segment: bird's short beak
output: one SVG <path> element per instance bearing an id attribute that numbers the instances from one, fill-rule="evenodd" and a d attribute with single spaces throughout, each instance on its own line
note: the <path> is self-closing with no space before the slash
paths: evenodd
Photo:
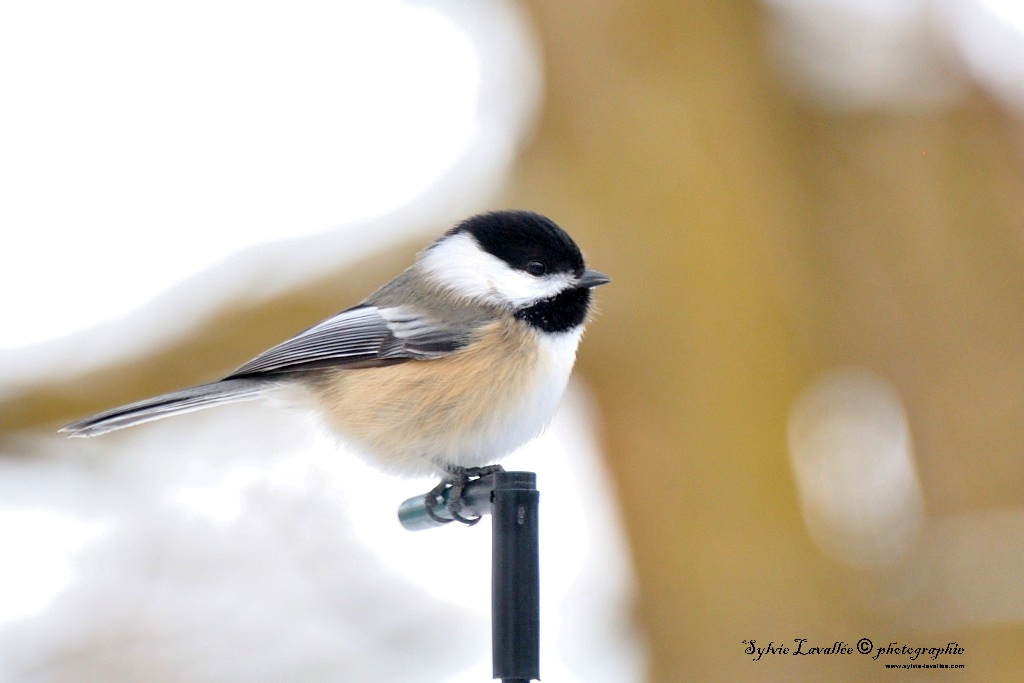
<path id="1" fill-rule="evenodd" d="M 610 282 L 612 278 L 596 270 L 587 269 L 577 281 L 577 287 L 593 288 Z"/>

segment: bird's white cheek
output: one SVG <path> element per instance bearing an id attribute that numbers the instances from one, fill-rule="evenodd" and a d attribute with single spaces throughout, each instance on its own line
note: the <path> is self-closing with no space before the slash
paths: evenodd
<path id="1" fill-rule="evenodd" d="M 470 235 L 461 234 L 449 237 L 434 246 L 422 255 L 420 264 L 424 271 L 435 281 L 443 284 L 456 293 L 469 298 L 483 299 L 500 306 L 523 306 L 556 295 L 571 285 L 571 275 L 558 273 L 539 278 L 522 271 L 511 268 L 507 263 L 482 250 Z"/>

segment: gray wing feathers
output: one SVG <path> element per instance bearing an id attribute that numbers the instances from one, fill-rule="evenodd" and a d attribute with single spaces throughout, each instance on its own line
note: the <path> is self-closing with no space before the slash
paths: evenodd
<path id="1" fill-rule="evenodd" d="M 426 359 L 440 357 L 455 352 L 468 344 L 476 330 L 477 325 L 466 322 L 443 325 L 429 318 L 415 314 L 401 307 L 377 309 L 380 316 L 385 320 L 392 339 L 385 351 L 388 356 L 400 356 L 418 359 Z"/>
<path id="2" fill-rule="evenodd" d="M 360 306 L 343 312 L 312 327 L 255 358 L 234 371 L 229 377 L 243 377 L 266 373 L 299 371 L 327 365 L 363 367 L 388 364 L 406 360 L 420 360 L 439 357 L 454 352 L 468 343 L 474 330 L 473 326 L 463 325 L 460 330 L 451 329 L 401 307 L 380 308 L 373 306 Z"/>
<path id="3" fill-rule="evenodd" d="M 403 306 L 381 307 L 363 305 L 345 311 L 310 328 L 250 361 L 223 380 L 123 406 L 65 426 L 60 430 L 73 436 L 91 436 L 176 414 L 197 410 L 221 403 L 257 399 L 272 382 L 269 375 L 300 372 L 323 366 L 357 368 L 392 364 L 398 362 L 442 357 L 458 350 L 470 342 L 477 326 L 472 322 L 442 324 L 429 317 L 415 313 Z"/>
<path id="4" fill-rule="evenodd" d="M 339 364 L 345 359 L 360 360 L 378 357 L 382 345 L 390 334 L 386 322 L 373 307 L 362 307 L 347 310 L 312 327 L 290 339 L 272 348 L 235 370 L 230 376 L 235 377 L 291 369 L 295 366 L 321 362 L 330 359 L 338 360 Z"/>
<path id="5" fill-rule="evenodd" d="M 267 386 L 265 381 L 244 378 L 223 380 L 148 399 L 116 408 L 64 426 L 58 431 L 77 437 L 89 437 L 173 415 L 194 411 L 218 404 L 259 398 Z"/>

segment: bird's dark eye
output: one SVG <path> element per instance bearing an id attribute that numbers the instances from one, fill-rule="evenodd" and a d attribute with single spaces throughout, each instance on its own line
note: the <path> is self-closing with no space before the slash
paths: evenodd
<path id="1" fill-rule="evenodd" d="M 547 269 L 543 262 L 534 260 L 535 261 L 530 261 L 527 265 L 527 272 L 534 276 L 539 276 L 544 275 Z"/>

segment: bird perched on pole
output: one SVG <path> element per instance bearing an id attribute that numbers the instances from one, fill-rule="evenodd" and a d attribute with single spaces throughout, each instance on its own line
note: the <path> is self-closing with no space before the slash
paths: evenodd
<path id="1" fill-rule="evenodd" d="M 538 435 L 549 422 L 563 395 L 592 306 L 592 289 L 610 281 L 606 275 L 587 268 L 579 247 L 567 233 L 547 217 L 529 211 L 499 211 L 473 216 L 456 225 L 422 251 L 413 265 L 359 303 L 315 325 L 250 360 L 224 379 L 122 406 L 67 425 L 60 430 L 72 436 L 87 437 L 220 404 L 271 396 L 315 409 L 341 439 L 384 470 L 405 475 L 441 474 L 450 483 L 493 463 Z"/>

